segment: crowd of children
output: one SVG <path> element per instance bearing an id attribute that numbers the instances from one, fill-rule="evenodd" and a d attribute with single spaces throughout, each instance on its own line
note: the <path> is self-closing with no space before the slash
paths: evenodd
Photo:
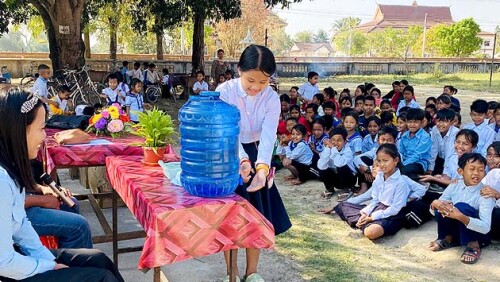
<path id="1" fill-rule="evenodd" d="M 359 228 L 367 238 L 372 239 L 394 234 L 403 227 L 416 227 L 433 218 L 428 207 L 434 212 L 438 225 L 438 237 L 429 247 L 432 251 L 439 251 L 454 246 L 467 246 L 460 260 L 468 264 L 475 263 L 479 259 L 481 248 L 489 244 L 491 238 L 500 238 L 500 223 L 492 223 L 492 216 L 500 221 L 500 168 L 500 107 L 498 103 L 477 99 L 470 105 L 470 113 L 472 122 L 461 127 L 460 102 L 455 96 L 458 90 L 452 86 L 445 86 L 441 95 L 427 98 L 424 108 L 419 104 L 415 90 L 406 80 L 392 82 L 392 91 L 384 95 L 372 82 L 357 86 L 352 96 L 349 89 L 344 89 L 339 94 L 332 88 L 327 86 L 321 93 L 318 86 L 319 76 L 317 72 L 310 72 L 304 85 L 291 88 L 288 94 L 280 94 L 281 112 L 277 135 L 275 165 L 281 165 L 292 173 L 284 179 L 297 186 L 315 177 L 323 183 L 325 190 L 320 196 L 330 199 L 337 188 L 348 192 L 338 195 L 339 204 L 334 208 L 322 210 L 326 213 L 335 212 L 353 228 Z"/>

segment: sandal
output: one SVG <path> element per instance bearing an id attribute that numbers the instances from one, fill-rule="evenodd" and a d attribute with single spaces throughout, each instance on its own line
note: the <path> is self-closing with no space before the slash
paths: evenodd
<path id="1" fill-rule="evenodd" d="M 228 274 L 225 279 L 224 278 L 223 282 L 230 282 L 230 277 Z M 241 280 L 237 275 L 235 281 L 237 282 L 241 282 Z"/>
<path id="2" fill-rule="evenodd" d="M 481 250 L 480 249 L 476 250 L 476 249 L 470 247 L 466 247 L 461 257 L 461 262 L 465 264 L 475 264 L 479 259 L 481 254 Z M 471 257 L 474 259 L 471 261 L 465 261 L 466 257 Z"/>
<path id="3" fill-rule="evenodd" d="M 340 202 L 345 201 L 353 196 L 353 192 L 349 192 L 347 193 L 339 194 L 338 197 L 338 201 Z"/>
<path id="4" fill-rule="evenodd" d="M 326 190 L 322 192 L 321 197 L 326 199 L 330 199 L 333 195 L 334 193 L 327 190 Z"/>
<path id="5" fill-rule="evenodd" d="M 254 273 L 250 274 L 251 275 L 245 277 L 244 280 L 246 282 L 265 282 L 265 280 L 257 273 Z"/>
<path id="6" fill-rule="evenodd" d="M 458 246 L 457 245 L 453 243 L 449 243 L 445 240 L 443 239 L 437 239 L 433 242 L 438 246 L 438 249 L 434 250 L 431 250 L 435 252 L 445 250 L 451 248 Z"/>

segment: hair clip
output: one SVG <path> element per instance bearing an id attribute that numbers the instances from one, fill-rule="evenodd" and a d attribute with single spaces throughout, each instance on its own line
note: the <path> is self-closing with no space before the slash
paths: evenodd
<path id="1" fill-rule="evenodd" d="M 38 96 L 38 91 L 36 91 L 31 97 L 31 99 L 28 95 L 28 100 L 27 100 L 22 104 L 21 109 L 21 113 L 25 114 L 31 111 L 35 106 L 40 98 L 39 94 Z"/>

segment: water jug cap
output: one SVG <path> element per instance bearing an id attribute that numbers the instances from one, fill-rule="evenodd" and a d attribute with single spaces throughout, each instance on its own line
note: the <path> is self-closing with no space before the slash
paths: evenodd
<path id="1" fill-rule="evenodd" d="M 200 91 L 200 96 L 205 97 L 218 97 L 220 96 L 220 92 L 214 91 L 202 91 L 201 93 Z"/>

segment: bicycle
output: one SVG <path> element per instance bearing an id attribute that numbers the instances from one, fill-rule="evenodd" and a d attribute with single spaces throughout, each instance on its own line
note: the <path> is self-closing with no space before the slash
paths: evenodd
<path id="1" fill-rule="evenodd" d="M 95 84 L 90 78 L 88 71 L 91 69 L 87 66 L 85 66 L 80 70 L 60 70 L 55 77 L 55 79 L 59 85 L 66 85 L 70 87 L 71 95 L 70 97 L 72 98 L 75 105 L 85 104 L 89 105 L 93 105 L 102 101 L 97 90 L 97 86 Z"/>
<path id="2" fill-rule="evenodd" d="M 148 85 L 145 92 L 145 97 L 148 102 L 151 103 L 156 103 L 159 97 L 163 95 L 162 85 Z M 171 88 L 170 94 L 175 104 L 177 101 L 177 93 L 175 92 L 175 88 Z"/>

